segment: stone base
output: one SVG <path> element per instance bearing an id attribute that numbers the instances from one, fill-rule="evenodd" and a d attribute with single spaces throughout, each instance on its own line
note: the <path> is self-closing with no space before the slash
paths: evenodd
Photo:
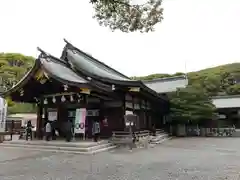
<path id="1" fill-rule="evenodd" d="M 76 142 L 78 141 L 73 142 L 55 141 L 44 141 L 38 140 L 40 141 L 31 141 L 19 140 L 17 141 L 7 141 L 3 142 L 0 146 L 7 148 L 18 148 L 32 150 L 45 151 L 60 152 L 64 152 L 80 154 L 92 154 L 110 150 L 115 148 L 117 147 L 107 141 L 92 142 L 90 141 L 82 141 Z"/>

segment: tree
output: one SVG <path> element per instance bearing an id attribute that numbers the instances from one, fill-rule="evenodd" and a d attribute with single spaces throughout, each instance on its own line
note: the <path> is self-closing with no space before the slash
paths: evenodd
<path id="1" fill-rule="evenodd" d="M 34 58 L 33 57 L 25 56 L 21 54 L 15 53 L 0 53 L 0 78 L 1 76 L 0 86 L 5 87 L 8 89 L 10 88 L 20 80 L 32 66 L 34 62 Z"/>
<path id="2" fill-rule="evenodd" d="M 237 95 L 238 94 L 239 96 L 240 92 L 240 84 L 235 84 L 233 85 L 229 87 L 228 87 L 226 91 L 227 91 L 227 94 L 232 95 Z"/>
<path id="3" fill-rule="evenodd" d="M 0 53 L 0 87 L 5 87 L 2 89 L 6 90 L 9 89 L 21 79 L 27 72 L 32 66 L 34 62 L 34 58 L 33 57 L 25 56 L 21 54 L 15 53 Z M 35 112 L 35 105 L 24 103 L 16 103 L 7 98 L 8 104 L 8 113 L 12 113 L 31 112 Z"/>
<path id="4" fill-rule="evenodd" d="M 132 0 L 89 0 L 93 5 L 95 10 L 95 14 L 94 18 L 96 18 L 100 25 L 108 26 L 112 31 L 118 29 L 124 32 L 131 32 L 135 31 L 146 32 L 153 31 L 155 25 L 163 20 L 163 8 L 161 8 L 162 0 L 148 0 L 143 4 L 134 4 Z"/>
<path id="5" fill-rule="evenodd" d="M 215 107 L 212 103 L 211 99 L 203 90 L 196 87 L 188 86 L 190 87 L 178 89 L 177 91 L 169 94 L 170 98 L 171 106 L 171 114 L 172 122 L 178 124 L 185 124 L 190 122 L 194 124 L 200 124 L 205 122 L 205 120 L 210 120 L 214 118 L 215 114 Z"/>

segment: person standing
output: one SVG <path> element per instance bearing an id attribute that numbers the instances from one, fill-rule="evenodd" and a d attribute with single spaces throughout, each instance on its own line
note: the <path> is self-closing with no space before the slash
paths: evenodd
<path id="1" fill-rule="evenodd" d="M 98 121 L 96 121 L 93 123 L 92 134 L 93 132 L 94 141 L 97 142 L 99 138 L 100 132 L 100 125 Z"/>
<path id="2" fill-rule="evenodd" d="M 48 121 L 45 127 L 46 137 L 46 141 L 50 141 L 52 130 L 52 128 L 50 122 Z"/>
<path id="3" fill-rule="evenodd" d="M 156 129 L 155 124 L 152 124 L 152 126 L 151 130 L 152 136 L 156 136 Z"/>
<path id="4" fill-rule="evenodd" d="M 32 129 L 33 127 L 30 120 L 27 122 L 26 133 L 26 140 L 28 141 L 29 136 L 31 141 L 32 139 Z"/>
<path id="5" fill-rule="evenodd" d="M 111 133 L 109 129 L 108 120 L 106 116 L 105 115 L 104 120 L 103 118 L 101 125 L 100 123 L 101 135 L 105 138 L 107 138 L 111 136 Z"/>
<path id="6" fill-rule="evenodd" d="M 67 123 L 66 124 L 66 128 L 65 126 L 66 130 L 66 141 L 69 142 L 71 141 L 73 134 L 73 124 L 69 119 Z"/>
<path id="7" fill-rule="evenodd" d="M 56 120 L 54 120 L 53 122 L 52 120 L 51 126 L 52 130 L 51 134 L 52 140 L 56 140 Z"/>

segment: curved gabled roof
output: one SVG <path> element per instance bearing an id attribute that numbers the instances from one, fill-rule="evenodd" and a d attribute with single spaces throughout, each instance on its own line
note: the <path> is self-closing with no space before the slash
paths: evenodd
<path id="1" fill-rule="evenodd" d="M 76 86 L 79 86 L 85 84 L 85 85 L 93 87 L 98 90 L 102 90 L 100 86 L 96 86 L 96 87 L 90 83 L 90 81 L 80 76 L 70 68 L 68 67 L 66 63 L 65 63 L 59 59 L 46 53 L 40 49 L 41 53 L 38 59 L 36 59 L 34 65 L 31 69 L 17 84 L 7 91 L 1 94 L 2 96 L 6 96 L 16 91 L 17 91 L 21 88 L 27 83 L 28 83 L 31 77 L 35 76 L 38 71 L 42 68 L 47 75 L 52 78 L 64 84 Z"/>
<path id="2" fill-rule="evenodd" d="M 86 77 L 90 77 L 95 79 L 104 83 L 111 83 L 113 84 L 126 86 L 133 87 L 139 87 L 145 90 L 155 96 L 162 98 L 158 93 L 145 85 L 142 81 L 136 80 L 132 80 L 128 77 L 111 68 L 105 64 L 97 60 L 91 56 L 75 47 L 71 44 L 65 40 L 66 44 L 67 43 L 63 50 L 61 59 L 65 61 L 72 69 L 76 69 L 80 74 L 84 74 Z"/>
<path id="3" fill-rule="evenodd" d="M 112 75 L 110 75 L 118 77 L 123 80 L 131 80 L 130 78 L 114 69 L 102 62 L 93 57 L 74 46 L 66 40 L 64 38 L 64 40 L 66 43 L 66 45 L 64 49 L 62 54 L 62 58 L 60 59 L 64 59 L 64 57 L 63 56 L 67 55 L 66 54 L 65 50 L 69 49 L 74 50 L 82 57 L 80 58 L 84 58 L 84 61 L 89 61 L 87 62 L 92 64 L 90 65 L 93 65 L 103 70 L 103 71 L 107 71 L 105 72 L 105 76 L 108 73 Z"/>
<path id="4" fill-rule="evenodd" d="M 67 42 L 67 43 L 62 53 L 62 55 L 61 59 L 63 59 L 69 64 L 74 66 L 72 68 L 76 69 L 80 73 L 103 82 L 108 83 L 123 85 L 131 86 L 135 85 L 139 86 L 138 85 L 140 81 L 131 80 L 130 78 L 126 76 L 111 68 L 105 64 L 97 60 L 91 56 L 83 52 L 71 44 Z"/>
<path id="5" fill-rule="evenodd" d="M 44 55 L 46 56 L 39 57 L 40 63 L 41 61 L 41 66 L 45 72 L 53 78 L 63 83 L 75 85 L 80 84 L 84 84 L 89 83 L 89 81 L 80 76 L 76 73 L 72 71 L 72 70 L 59 60 L 56 58 L 50 55 Z"/>
<path id="6" fill-rule="evenodd" d="M 52 77 L 61 82 L 67 84 L 71 85 L 76 86 L 83 84 L 87 84 L 97 90 L 104 92 L 112 91 L 111 87 L 101 83 L 95 81 L 91 79 L 88 79 L 78 74 L 75 70 L 71 68 L 70 64 L 61 59 L 59 59 L 49 54 L 48 54 L 40 49 L 39 49 L 42 53 L 44 56 L 44 58 L 40 58 L 42 66 L 43 69 L 50 74 L 51 74 Z"/>

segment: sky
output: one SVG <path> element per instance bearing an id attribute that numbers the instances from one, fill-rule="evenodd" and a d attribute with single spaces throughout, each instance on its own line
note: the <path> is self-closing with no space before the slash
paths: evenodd
<path id="1" fill-rule="evenodd" d="M 124 33 L 117 31 L 112 33 L 107 27 L 100 27 L 97 21 L 92 18 L 94 11 L 88 0 L 0 0 L 0 52 L 15 52 L 37 57 L 39 53 L 35 47 L 39 47 L 53 55 L 59 58 L 64 45 L 63 37 L 65 38 L 75 46 L 119 71 L 129 76 L 142 76 L 154 73 L 169 73 L 194 71 L 227 63 L 239 62 L 240 58 L 240 0 L 163 0 L 164 16 L 163 22 L 157 25 L 155 32 L 145 34 L 137 33 Z"/>

